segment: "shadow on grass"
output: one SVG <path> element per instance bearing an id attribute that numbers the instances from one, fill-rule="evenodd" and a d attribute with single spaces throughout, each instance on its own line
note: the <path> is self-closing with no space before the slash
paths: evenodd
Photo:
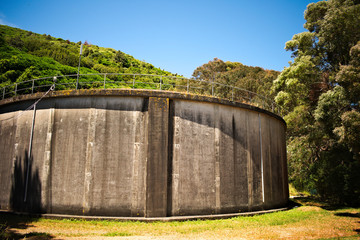
<path id="1" fill-rule="evenodd" d="M 33 232 L 25 234 L 21 234 L 16 231 L 16 229 L 27 229 L 27 228 L 32 226 L 30 223 L 35 222 L 39 219 L 37 217 L 33 217 L 29 216 L 19 215 L 11 213 L 1 212 L 0 215 L 0 239 L 7 240 L 29 239 L 38 240 L 42 240 L 51 239 L 55 237 L 47 233 L 45 233 Z"/>
<path id="2" fill-rule="evenodd" d="M 292 204 L 296 207 L 305 206 L 311 206 L 324 207 L 326 204 L 313 197 L 305 196 L 304 197 L 300 197 L 292 198 L 288 201 L 293 203 Z"/>
<path id="3" fill-rule="evenodd" d="M 343 212 L 339 212 L 334 214 L 336 216 L 351 218 L 356 218 L 360 219 L 360 213 L 355 213 Z M 354 231 L 358 234 L 360 234 L 360 229 L 354 229 Z M 358 222 L 359 224 L 360 222 L 360 221 Z"/>
<path id="4" fill-rule="evenodd" d="M 323 201 L 316 197 L 312 196 L 307 196 L 305 197 L 298 197 L 290 199 L 290 201 L 292 201 L 301 206 L 314 206 L 319 207 L 325 210 L 332 211 L 340 210 L 345 208 L 358 207 L 360 206 L 355 206 L 343 205 L 335 204 L 329 201 Z"/>
<path id="5" fill-rule="evenodd" d="M 342 212 L 338 212 L 340 213 L 335 213 L 336 216 L 344 217 L 359 218 L 360 218 L 360 213 L 356 213 Z"/>
<path id="6" fill-rule="evenodd" d="M 292 198 L 290 199 L 289 199 L 288 203 L 288 207 L 291 208 L 296 208 L 304 205 L 300 202 L 302 201 L 297 201 L 296 199 Z"/>

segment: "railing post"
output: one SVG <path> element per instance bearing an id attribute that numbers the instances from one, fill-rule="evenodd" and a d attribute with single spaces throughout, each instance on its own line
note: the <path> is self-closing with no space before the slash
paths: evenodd
<path id="1" fill-rule="evenodd" d="M 104 91 L 106 88 L 106 72 L 104 75 Z"/>
<path id="2" fill-rule="evenodd" d="M 133 90 L 135 87 L 135 73 L 133 76 Z"/>
<path id="3" fill-rule="evenodd" d="M 79 61 L 78 68 L 77 76 L 76 89 L 77 91 L 79 88 L 79 76 L 80 72 L 81 58 L 82 54 L 83 44 L 81 44 L 80 49 Z"/>
<path id="4" fill-rule="evenodd" d="M 162 90 L 162 75 L 160 78 L 160 90 Z"/>
<path id="5" fill-rule="evenodd" d="M 5 89 L 7 88 L 3 87 L 3 95 L 2 99 L 6 98 L 5 97 Z"/>
<path id="6" fill-rule="evenodd" d="M 212 83 L 212 96 L 214 96 L 214 80 Z"/>
<path id="7" fill-rule="evenodd" d="M 232 86 L 232 101 L 234 101 L 234 86 Z"/>
<path id="8" fill-rule="evenodd" d="M 54 87 L 53 86 L 53 91 L 54 91 L 56 87 L 57 78 L 55 75 L 53 78 L 53 83 L 54 81 L 53 85 Z"/>
<path id="9" fill-rule="evenodd" d="M 189 79 L 187 77 L 187 93 L 189 93 Z"/>
<path id="10" fill-rule="evenodd" d="M 79 88 L 79 74 L 77 74 L 76 86 L 76 90 L 80 89 Z"/>
<path id="11" fill-rule="evenodd" d="M 34 92 L 34 78 L 32 81 L 32 95 Z"/>
<path id="12" fill-rule="evenodd" d="M 17 82 L 15 85 L 15 97 L 17 94 Z"/>

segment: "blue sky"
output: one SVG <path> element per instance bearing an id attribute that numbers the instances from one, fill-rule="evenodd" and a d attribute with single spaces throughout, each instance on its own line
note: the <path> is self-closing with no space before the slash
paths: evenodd
<path id="1" fill-rule="evenodd" d="M 0 23 L 42 34 L 46 34 L 76 42 L 85 40 L 92 44 L 116 49 L 168 71 L 190 77 L 195 68 L 211 60 L 216 57 L 225 61 L 241 62 L 246 65 L 262 67 L 266 69 L 283 70 L 291 59 L 290 54 L 284 50 L 285 42 L 291 39 L 293 35 L 305 31 L 302 26 L 305 22 L 303 16 L 307 5 L 315 1 L 305 0 L 280 0 L 276 1 L 260 0 L 255 1 L 231 0 L 196 0 L 170 1 L 154 0 L 150 1 L 142 0 L 103 0 L 99 1 L 67 0 L 56 1 L 48 0 L 0 0 Z"/>

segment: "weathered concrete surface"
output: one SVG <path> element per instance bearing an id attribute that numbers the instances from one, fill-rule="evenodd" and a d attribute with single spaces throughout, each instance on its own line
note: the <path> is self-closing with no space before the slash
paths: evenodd
<path id="1" fill-rule="evenodd" d="M 62 214 L 133 217 L 158 217 L 205 214 L 219 214 L 251 211 L 286 206 L 288 198 L 287 172 L 285 139 L 285 124 L 280 117 L 260 109 L 246 105 L 211 98 L 190 96 L 172 93 L 144 91 L 111 91 L 102 91 L 54 92 L 51 97 L 44 98 L 37 106 L 34 129 L 31 159 L 28 155 L 33 111 L 21 112 L 32 104 L 35 95 L 23 96 L 0 102 L 0 209 L 8 210 Z M 26 186 L 27 173 L 28 168 L 30 172 Z"/>
<path id="2" fill-rule="evenodd" d="M 7 210 L 12 208 L 10 201 L 10 195 L 12 191 L 13 179 L 13 173 L 12 171 L 14 168 L 13 164 L 15 159 L 13 159 L 15 155 L 14 152 L 18 153 L 18 144 L 15 144 L 16 133 L 16 129 L 14 126 L 17 122 L 13 119 L 14 111 L 9 113 L 5 113 L 0 115 L 0 119 L 9 119 L 9 120 L 1 122 L 0 127 L 0 188 L 0 205 L 1 209 Z"/>
<path id="3" fill-rule="evenodd" d="M 282 137 L 284 125 L 277 120 L 259 113 L 231 107 L 188 101 L 175 101 L 175 119 L 173 161 L 173 190 L 172 215 L 210 214 L 257 210 L 280 205 L 284 206 L 287 201 L 287 194 L 284 190 L 284 179 L 288 177 L 282 167 L 286 164 L 285 152 L 281 152 L 280 145 L 285 143 Z M 270 134 L 270 129 L 274 129 L 273 138 Z"/>

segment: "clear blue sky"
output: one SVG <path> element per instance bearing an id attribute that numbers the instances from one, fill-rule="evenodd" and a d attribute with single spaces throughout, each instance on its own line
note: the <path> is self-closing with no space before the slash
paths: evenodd
<path id="1" fill-rule="evenodd" d="M 304 21 L 303 15 L 307 5 L 315 1 L 305 0 L 276 0 L 272 1 L 264 0 L 251 1 L 237 0 L 163 0 L 117 0 L 104 0 L 98 1 L 86 0 L 63 0 L 59 1 L 47 0 L 0 0 L 0 23 L 42 34 L 48 34 L 75 42 L 87 40 L 91 44 L 117 49 L 124 52 L 168 71 L 190 77 L 194 69 L 216 57 L 225 61 L 241 62 L 246 65 L 262 67 L 266 69 L 283 70 L 291 59 L 290 54 L 284 50 L 285 42 L 291 39 L 294 34 L 305 31 L 303 27 Z"/>

